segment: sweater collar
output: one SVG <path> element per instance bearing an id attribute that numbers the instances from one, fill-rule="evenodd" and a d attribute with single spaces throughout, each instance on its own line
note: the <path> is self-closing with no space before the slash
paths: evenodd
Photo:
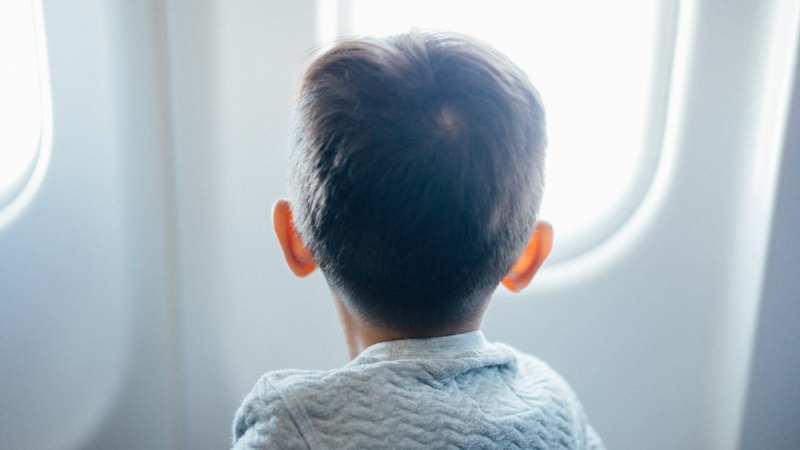
<path id="1" fill-rule="evenodd" d="M 470 332 L 438 337 L 419 339 L 410 339 L 380 342 L 369 347 L 360 353 L 351 363 L 356 364 L 377 361 L 387 361 L 407 359 L 433 359 L 462 357 L 477 353 L 491 348 L 491 344 L 487 341 L 481 330 L 476 330 Z"/>

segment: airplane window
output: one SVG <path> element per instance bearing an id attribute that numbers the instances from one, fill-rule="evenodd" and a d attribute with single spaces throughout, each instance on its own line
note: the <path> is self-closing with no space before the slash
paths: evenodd
<path id="1" fill-rule="evenodd" d="M 49 133 L 49 111 L 47 107 L 49 89 L 47 85 L 41 12 L 39 1 L 0 1 L 0 226 L 8 215 L 8 211 L 15 201 L 30 183 L 46 151 L 42 148 L 48 144 L 46 137 Z"/>
<path id="2" fill-rule="evenodd" d="M 549 139 L 546 193 L 540 217 L 553 223 L 557 237 L 552 259 L 564 260 L 590 249 L 616 231 L 635 210 L 647 191 L 659 160 L 667 100 L 667 92 L 677 16 L 677 2 L 657 0 L 635 0 L 614 2 L 529 0 L 337 0 L 320 0 L 318 7 L 319 38 L 325 43 L 337 35 L 398 33 L 414 27 L 456 30 L 481 38 L 505 53 L 526 71 L 542 96 L 547 112 Z"/>

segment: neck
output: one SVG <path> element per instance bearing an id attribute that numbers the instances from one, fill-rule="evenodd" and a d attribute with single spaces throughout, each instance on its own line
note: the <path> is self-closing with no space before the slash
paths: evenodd
<path id="1" fill-rule="evenodd" d="M 484 305 L 479 314 L 471 320 L 454 327 L 433 333 L 425 333 L 419 334 L 407 333 L 374 326 L 363 320 L 347 308 L 336 293 L 332 291 L 332 295 L 344 334 L 350 360 L 352 360 L 368 347 L 377 343 L 396 340 L 419 338 L 426 338 L 458 334 L 478 330 L 481 325 L 483 317 L 488 301 Z"/>

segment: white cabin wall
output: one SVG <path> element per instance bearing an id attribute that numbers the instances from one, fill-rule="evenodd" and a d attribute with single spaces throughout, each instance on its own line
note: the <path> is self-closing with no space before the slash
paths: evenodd
<path id="1" fill-rule="evenodd" d="M 346 363 L 346 353 L 324 282 L 317 274 L 306 280 L 296 280 L 285 266 L 271 227 L 271 204 L 286 193 L 286 163 L 291 97 L 315 38 L 315 5 L 314 1 L 245 1 L 241 2 L 171 1 L 172 78 L 175 132 L 176 175 L 181 309 L 183 316 L 183 343 L 185 354 L 185 448 L 223 448 L 230 443 L 231 424 L 235 410 L 263 372 L 285 367 L 330 368 Z"/>
<path id="2" fill-rule="evenodd" d="M 170 341 L 172 326 L 169 273 L 169 202 L 163 199 L 169 183 L 163 157 L 168 151 L 164 137 L 169 125 L 158 97 L 162 76 L 156 55 L 161 44 L 152 40 L 154 2 L 125 9 L 121 2 L 53 1 L 43 3 L 52 97 L 53 124 L 52 157 L 39 192 L 17 218 L 0 231 L 0 348 L 2 364 L 0 371 L 0 448 L 74 449 L 79 448 L 174 448 L 175 382 Z"/>
<path id="3" fill-rule="evenodd" d="M 319 273 L 297 280 L 286 267 L 271 229 L 270 210 L 274 200 L 286 194 L 286 162 L 292 93 L 316 39 L 315 0 L 144 0 L 45 1 L 44 10 L 52 86 L 54 126 L 52 160 L 39 192 L 23 213 L 0 233 L 0 448 L 83 449 L 227 449 L 234 411 L 262 373 L 282 368 L 325 369 L 346 364 L 346 351 L 324 279 Z M 593 271 L 565 284 L 548 281 L 547 266 L 531 288 L 518 296 L 498 292 L 483 326 L 489 340 L 505 341 L 546 360 L 572 384 L 609 449 L 728 449 L 740 438 L 743 448 L 796 448 L 797 386 L 797 238 L 797 116 L 787 125 L 769 97 L 780 94 L 788 58 L 771 50 L 775 39 L 797 44 L 798 0 L 689 0 L 689 51 L 673 76 L 681 87 L 667 129 L 674 156 L 665 194 L 633 234 L 624 226 L 613 239 L 629 240 Z M 774 179 L 784 127 L 787 131 L 774 222 L 770 223 Z M 775 26 L 775 15 L 794 16 L 794 31 Z M 753 335 L 756 339 L 748 398 L 745 394 Z M 744 429 L 737 423 L 747 397 Z"/>
<path id="4" fill-rule="evenodd" d="M 172 156 L 167 43 L 167 20 L 165 2 L 158 0 L 130 2 L 122 0 L 106 2 L 103 9 L 108 29 L 114 91 L 115 121 L 114 125 L 120 156 L 120 173 L 117 183 L 123 188 L 125 210 L 122 215 L 127 229 L 131 280 L 127 294 L 130 299 L 131 347 L 125 380 L 102 422 L 81 449 L 177 449 L 181 439 L 182 387 L 179 339 L 180 319 L 176 294 L 176 266 Z"/>

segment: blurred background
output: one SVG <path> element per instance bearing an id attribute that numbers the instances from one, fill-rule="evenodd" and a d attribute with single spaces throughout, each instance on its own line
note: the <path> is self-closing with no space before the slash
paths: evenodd
<path id="1" fill-rule="evenodd" d="M 283 368 L 330 369 L 347 363 L 345 346 L 323 276 L 296 279 L 286 267 L 272 232 L 270 213 L 274 200 L 285 195 L 289 115 L 295 84 L 313 56 L 339 35 L 391 34 L 415 27 L 453 29 L 483 38 L 517 61 L 538 88 L 547 109 L 550 138 L 546 194 L 541 217 L 554 223 L 556 242 L 552 257 L 526 292 L 514 295 L 498 289 L 483 327 L 489 340 L 505 342 L 547 361 L 572 384 L 608 449 L 800 449 L 800 79 L 797 72 L 800 0 L 616 0 L 611 2 L 524 0 L 235 0 L 3 0 L 0 4 L 0 448 L 72 450 L 117 449 L 228 449 L 234 412 L 262 373 Z"/>

